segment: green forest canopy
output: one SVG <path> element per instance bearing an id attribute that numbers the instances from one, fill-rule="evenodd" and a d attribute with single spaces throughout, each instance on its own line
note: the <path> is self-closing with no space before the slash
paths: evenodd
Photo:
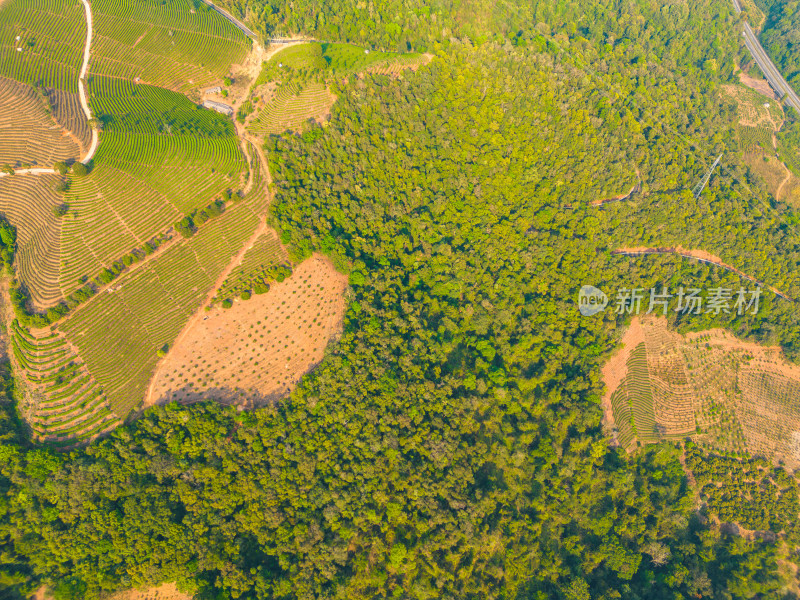
<path id="1" fill-rule="evenodd" d="M 734 146 L 733 111 L 713 90 L 732 77 L 731 61 L 738 48 L 727 1 L 652 8 L 645 2 L 626 5 L 623 19 L 610 4 L 562 3 L 543 28 L 544 2 L 519 12 L 530 42 L 437 45 L 432 27 L 418 39 L 437 55 L 431 64 L 400 79 L 372 76 L 342 86 L 328 126 L 268 140 L 275 195 L 272 218 L 297 256 L 324 251 L 351 273 L 353 295 L 340 342 L 290 397 L 273 406 L 245 413 L 211 403 L 153 408 L 138 420 L 88 448 L 60 455 L 7 438 L 0 445 L 0 581 L 9 597 L 47 581 L 60 598 L 94 598 L 104 591 L 174 580 L 200 598 L 649 598 L 780 598 L 779 543 L 734 536 L 711 524 L 708 512 L 696 513 L 680 450 L 669 443 L 648 447 L 631 456 L 609 446 L 600 425 L 601 365 L 615 346 L 624 321 L 612 314 L 581 320 L 573 299 L 581 285 L 648 287 L 657 284 L 738 285 L 733 274 L 671 257 L 632 260 L 609 253 L 620 245 L 685 245 L 705 249 L 799 298 L 797 214 L 770 199 L 760 182 L 728 160 L 699 201 L 688 192 L 712 158 Z M 672 320 L 679 328 L 725 326 L 758 340 L 782 344 L 793 358 L 800 351 L 796 305 L 769 297 L 760 315 Z M 649 195 L 597 209 L 588 202 L 629 189 L 638 170 Z M 361 25 L 351 6 L 340 12 L 319 12 L 342 23 L 330 34 L 346 39 L 341 28 Z M 716 459 L 702 475 L 702 483 L 736 467 Z M 358 33 L 380 45 L 390 30 L 377 18 L 378 29 Z M 778 483 L 785 506 L 796 506 L 791 480 Z M 728 511 L 728 494 L 747 495 L 736 489 L 706 495 Z M 475 26 L 505 39 L 507 31 L 468 20 L 462 30 Z"/>

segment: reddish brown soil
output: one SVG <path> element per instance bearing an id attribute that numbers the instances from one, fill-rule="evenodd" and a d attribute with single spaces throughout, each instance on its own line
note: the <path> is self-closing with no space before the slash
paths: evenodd
<path id="1" fill-rule="evenodd" d="M 205 399 L 213 399 L 248 407 L 273 401 L 289 393 L 303 376 L 322 360 L 327 344 L 340 333 L 345 307 L 344 294 L 347 284 L 347 277 L 336 272 L 329 260 L 314 256 L 299 265 L 288 279 L 281 283 L 273 283 L 269 292 L 246 300 L 236 300 L 230 310 L 219 307 L 199 313 L 198 318 L 170 351 L 162 363 L 152 384 L 148 404 L 171 401 L 189 402 Z"/>

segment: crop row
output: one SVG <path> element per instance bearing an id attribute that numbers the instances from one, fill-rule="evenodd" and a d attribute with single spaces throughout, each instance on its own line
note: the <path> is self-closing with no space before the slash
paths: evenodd
<path id="1" fill-rule="evenodd" d="M 80 350 L 82 356 L 119 415 L 127 414 L 143 397 L 157 360 L 156 350 L 173 341 L 192 313 L 198 309 L 210 286 L 255 228 L 258 221 L 243 202 L 234 205 L 200 229 L 196 235 L 169 249 L 129 275 L 121 277 L 113 292 L 102 294 L 91 301 L 82 309 L 64 321 L 62 329 Z"/>
<path id="2" fill-rule="evenodd" d="M 33 413 L 29 418 L 32 429 L 40 439 L 75 442 L 89 438 L 99 432 L 107 430 L 119 424 L 119 420 L 109 409 L 108 404 L 78 355 L 73 352 L 63 337 L 51 335 L 40 337 L 35 336 L 14 321 L 11 332 L 12 346 L 17 362 L 22 368 L 22 373 L 33 396 L 38 399 Z"/>
<path id="3" fill-rule="evenodd" d="M 52 0 L 16 0 L 7 4 L 0 13 L 0 74 L 30 85 L 41 84 L 71 92 L 77 92 L 79 71 L 82 61 L 86 32 L 86 25 L 83 7 L 78 0 L 59 2 Z"/>

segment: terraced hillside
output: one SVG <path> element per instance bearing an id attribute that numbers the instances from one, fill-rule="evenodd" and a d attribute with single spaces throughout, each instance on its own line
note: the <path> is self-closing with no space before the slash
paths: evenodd
<path id="1" fill-rule="evenodd" d="M 102 386 L 113 410 L 120 416 L 127 415 L 143 398 L 158 358 L 158 352 L 171 344 L 190 318 L 200 307 L 234 257 L 258 228 L 260 219 L 266 208 L 266 195 L 263 185 L 256 185 L 248 196 L 226 208 L 224 213 L 201 227 L 193 237 L 171 246 L 129 273 L 121 276 L 107 292 L 93 297 L 62 322 L 59 328 L 79 351 L 89 370 Z"/>
<path id="2" fill-rule="evenodd" d="M 178 94 L 155 88 L 96 78 L 89 88 L 92 105 L 99 117 L 108 121 L 91 175 L 85 178 L 73 177 L 66 193 L 56 194 L 53 190 L 57 180 L 54 176 L 38 177 L 27 176 L 0 181 L 0 209 L 6 211 L 19 232 L 18 272 L 37 307 L 45 308 L 58 302 L 134 249 L 141 249 L 152 239 L 167 232 L 177 220 L 242 187 L 246 178 L 247 167 L 230 121 L 215 113 L 198 107 Z M 52 211 L 63 204 L 69 209 L 63 217 L 56 217 Z"/>
<path id="3" fill-rule="evenodd" d="M 145 83 L 183 92 L 216 84 L 229 72 L 231 64 L 242 62 L 249 51 L 251 41 L 234 26 L 203 3 L 186 0 L 93 0 L 92 7 L 95 17 L 96 40 L 93 44 L 93 58 L 90 73 L 118 78 L 129 81 L 138 79 Z"/>
<path id="4" fill-rule="evenodd" d="M 17 229 L 16 275 L 31 293 L 37 303 L 43 306 L 55 304 L 62 296 L 58 285 L 61 245 L 61 228 L 63 221 L 55 216 L 54 209 L 61 204 L 62 199 L 54 190 L 58 177 L 53 175 L 23 176 L 0 179 L 0 210 Z"/>
<path id="5" fill-rule="evenodd" d="M 72 93 L 78 93 L 78 81 L 87 31 L 83 7 L 80 0 L 6 0 L 0 4 L 0 75 L 28 85 L 53 88 Z"/>
<path id="6" fill-rule="evenodd" d="M 725 452 L 743 456 L 755 454 L 800 465 L 800 449 L 796 442 L 800 435 L 800 407 L 796 400 L 800 391 L 800 368 L 785 361 L 778 349 L 742 342 L 722 330 L 682 335 L 667 330 L 665 319 L 635 319 L 622 341 L 624 351 L 611 359 L 605 372 L 611 413 L 617 441 L 626 448 L 659 440 L 692 438 L 699 444 L 717 452 Z"/>
<path id="7" fill-rule="evenodd" d="M 279 241 L 276 234 L 270 231 L 256 239 L 248 249 L 239 265 L 234 268 L 216 294 L 215 300 L 220 301 L 239 297 L 243 294 L 257 294 L 263 290 L 267 290 L 272 282 L 276 280 L 283 281 L 287 272 L 291 273 L 289 257 Z"/>
<path id="8" fill-rule="evenodd" d="M 73 348 L 58 332 L 30 332 L 14 321 L 11 333 L 11 342 L 18 375 L 24 379 L 24 393 L 27 399 L 24 410 L 27 414 L 27 419 L 39 441 L 44 441 L 57 445 L 72 445 L 78 442 L 89 440 L 119 425 L 120 421 L 111 411 L 103 391 Z"/>
<path id="9" fill-rule="evenodd" d="M 80 107 L 74 94 L 34 88 L 4 77 L 0 77 L 0 160 L 0 164 L 8 164 L 15 168 L 25 165 L 51 167 L 55 161 L 71 161 L 80 158 L 89 137 L 89 131 L 84 119 L 76 118 L 76 114 L 80 114 Z"/>

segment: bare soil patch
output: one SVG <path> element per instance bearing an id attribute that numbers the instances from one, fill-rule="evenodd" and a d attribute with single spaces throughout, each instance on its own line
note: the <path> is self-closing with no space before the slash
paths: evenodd
<path id="1" fill-rule="evenodd" d="M 246 407 L 264 404 L 276 400 L 290 392 L 304 375 L 320 362 L 330 341 L 340 333 L 345 307 L 344 293 L 347 286 L 347 277 L 337 272 L 327 259 L 316 255 L 296 267 L 293 274 L 282 283 L 274 283 L 268 293 L 253 296 L 247 300 L 236 300 L 231 308 L 216 307 L 204 313 L 168 353 L 151 387 L 150 403 L 161 403 L 170 401 L 191 402 L 206 399 L 213 399 Z"/>
<path id="2" fill-rule="evenodd" d="M 741 83 L 746 86 L 754 90 L 768 98 L 776 101 L 778 100 L 773 90 L 770 86 L 766 79 L 762 77 L 758 78 L 753 77 L 741 70 L 738 70 L 737 74 Z"/>
<path id="3" fill-rule="evenodd" d="M 191 600 L 192 596 L 179 591 L 175 583 L 168 583 L 155 587 L 149 588 L 145 590 L 130 590 L 117 593 L 111 596 L 109 600 Z"/>

